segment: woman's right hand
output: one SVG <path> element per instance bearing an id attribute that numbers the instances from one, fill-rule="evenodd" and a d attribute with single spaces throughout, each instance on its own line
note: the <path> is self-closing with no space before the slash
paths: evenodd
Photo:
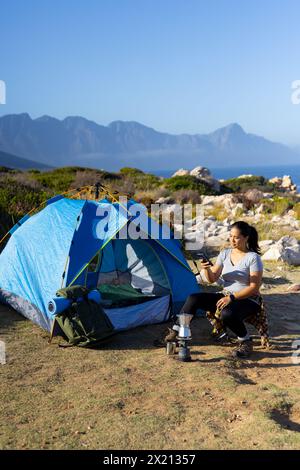
<path id="1" fill-rule="evenodd" d="M 213 266 L 207 261 L 200 261 L 200 265 L 201 269 L 205 269 L 206 270 L 211 267 Z"/>

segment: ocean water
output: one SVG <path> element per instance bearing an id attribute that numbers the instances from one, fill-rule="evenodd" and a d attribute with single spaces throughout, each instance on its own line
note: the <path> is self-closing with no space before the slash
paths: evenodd
<path id="1" fill-rule="evenodd" d="M 243 174 L 251 174 L 259 176 L 263 176 L 268 179 L 272 178 L 276 176 L 281 177 L 285 175 L 290 175 L 293 181 L 297 186 L 298 192 L 300 192 L 300 165 L 283 165 L 279 166 L 270 166 L 248 167 L 215 168 L 209 167 L 212 174 L 216 179 L 227 179 L 239 176 Z M 177 170 L 175 169 L 173 170 L 165 170 L 151 172 L 159 176 L 169 177 Z"/>

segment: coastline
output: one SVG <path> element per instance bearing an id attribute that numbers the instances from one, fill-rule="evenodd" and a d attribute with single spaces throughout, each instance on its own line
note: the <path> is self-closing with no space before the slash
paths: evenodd
<path id="1" fill-rule="evenodd" d="M 285 175 L 290 175 L 293 181 L 297 186 L 298 193 L 300 193 L 300 162 L 299 165 L 285 165 L 263 166 L 259 166 L 251 167 L 247 166 L 235 167 L 215 167 L 211 166 L 209 167 L 213 177 L 219 180 L 224 179 L 234 178 L 239 176 L 243 174 L 251 174 L 257 176 L 263 176 L 269 179 L 277 176 L 281 177 Z M 157 170 L 153 171 L 149 170 L 149 173 L 152 173 L 158 176 L 166 177 L 170 177 L 179 169 L 177 168 L 173 170 Z"/>

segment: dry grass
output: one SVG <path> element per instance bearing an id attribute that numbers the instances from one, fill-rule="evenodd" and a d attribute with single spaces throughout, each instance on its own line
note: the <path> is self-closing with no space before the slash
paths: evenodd
<path id="1" fill-rule="evenodd" d="M 226 210 L 223 204 L 216 203 L 212 208 L 205 208 L 205 215 L 206 217 L 211 216 L 215 217 L 216 219 L 217 220 L 221 222 L 229 216 L 229 212 Z"/>
<path id="2" fill-rule="evenodd" d="M 288 301 L 275 285 L 265 296 L 274 322 L 277 317 L 276 327 L 272 328 L 274 350 L 262 351 L 257 340 L 253 360 L 235 363 L 230 358 L 230 348 L 214 344 L 209 338 L 209 328 L 206 320 L 197 317 L 193 326 L 193 362 L 185 364 L 166 356 L 164 349 L 152 348 L 153 340 L 161 334 L 166 325 L 142 327 L 119 335 L 104 350 L 89 350 L 77 348 L 58 348 L 58 338 L 49 346 L 45 332 L 6 307 L 0 306 L 0 338 L 6 341 L 8 357 L 6 365 L 0 366 L 1 421 L 0 428 L 0 449 L 197 449 L 300 449 L 300 406 L 299 365 L 293 364 L 291 342 L 294 336 L 278 320 L 280 312 L 290 310 L 291 318 L 298 319 L 299 305 L 299 294 L 291 294 Z M 265 282 L 271 282 L 271 272 L 267 273 Z M 293 276 L 300 275 L 296 268 Z"/>

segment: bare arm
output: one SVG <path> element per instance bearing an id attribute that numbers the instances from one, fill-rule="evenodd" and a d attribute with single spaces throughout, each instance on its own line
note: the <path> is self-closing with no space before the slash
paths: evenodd
<path id="1" fill-rule="evenodd" d="M 216 265 L 211 266 L 208 262 L 201 262 L 200 264 L 201 268 L 205 270 L 205 274 L 209 282 L 212 283 L 216 282 L 219 278 L 221 274 L 222 270 L 222 266 Z"/>
<path id="2" fill-rule="evenodd" d="M 235 298 L 238 299 L 244 299 L 252 295 L 255 295 L 259 293 L 259 289 L 261 285 L 263 272 L 261 271 L 256 271 L 258 272 L 254 272 L 250 273 L 250 283 L 249 285 L 238 292 L 234 294 Z"/>

